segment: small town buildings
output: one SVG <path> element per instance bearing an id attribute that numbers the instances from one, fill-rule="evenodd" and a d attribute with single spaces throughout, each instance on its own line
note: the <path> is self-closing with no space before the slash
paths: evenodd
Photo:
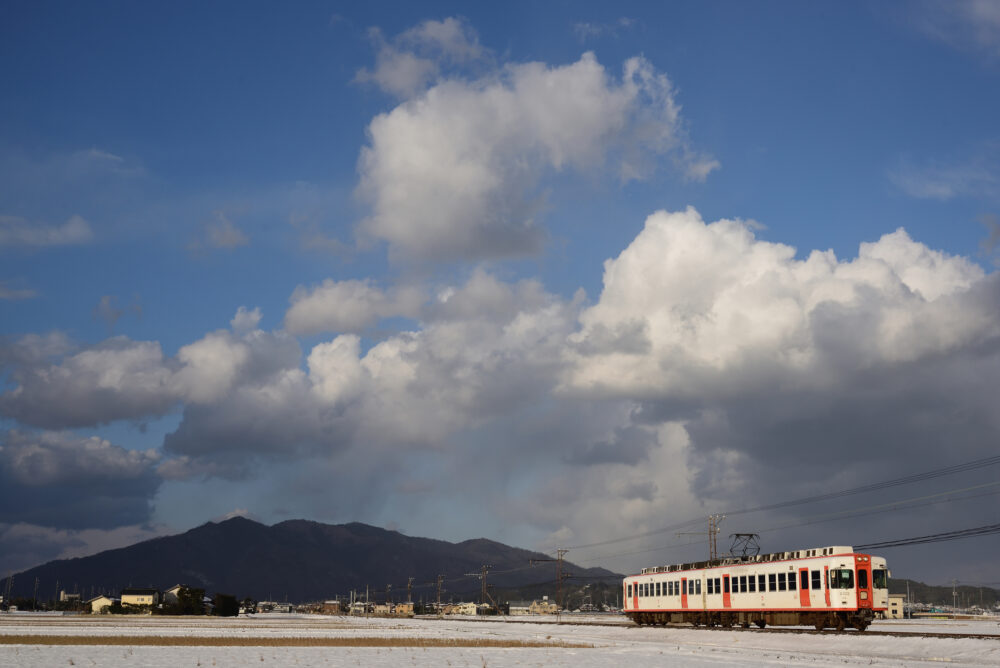
<path id="1" fill-rule="evenodd" d="M 904 616 L 904 611 L 905 595 L 901 594 L 890 594 L 888 607 L 885 613 L 886 618 L 893 619 L 902 619 Z"/>
<path id="2" fill-rule="evenodd" d="M 86 602 L 93 614 L 99 614 L 107 611 L 118 599 L 114 599 L 104 595 L 100 595 L 91 599 Z"/>
<path id="3" fill-rule="evenodd" d="M 465 603 L 449 604 L 444 606 L 443 614 L 448 615 L 467 615 L 474 616 L 476 613 L 476 604 L 471 602 Z"/>
<path id="4" fill-rule="evenodd" d="M 160 594 L 159 590 L 151 588 L 127 588 L 122 590 L 121 595 L 121 602 L 123 606 L 129 605 L 136 606 L 156 606 L 160 601 Z"/>
<path id="5" fill-rule="evenodd" d="M 414 617 L 414 605 L 412 602 L 396 603 L 395 606 L 394 615 L 400 617 Z"/>

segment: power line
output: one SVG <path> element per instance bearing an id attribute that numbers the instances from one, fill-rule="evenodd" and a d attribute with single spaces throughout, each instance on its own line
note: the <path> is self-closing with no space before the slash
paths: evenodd
<path id="1" fill-rule="evenodd" d="M 726 511 L 722 514 L 733 516 L 784 508 L 844 497 L 932 479 L 963 472 L 975 470 L 1000 464 L 1000 456 L 993 456 L 947 467 L 844 490 L 749 508 Z M 703 522 L 702 517 L 659 529 L 608 540 L 569 547 L 575 550 L 612 544 L 639 539 L 655 535 L 679 530 Z"/>
<path id="2" fill-rule="evenodd" d="M 856 546 L 855 550 L 872 550 L 920 544 L 943 542 L 971 537 L 996 534 L 1000 532 L 1000 524 L 993 524 L 973 528 L 896 540 L 886 541 Z"/>

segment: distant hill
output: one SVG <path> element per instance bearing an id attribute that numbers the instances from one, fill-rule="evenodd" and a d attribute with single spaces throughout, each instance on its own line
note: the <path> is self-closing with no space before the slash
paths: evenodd
<path id="1" fill-rule="evenodd" d="M 1000 598 L 1000 591 L 990 587 L 967 585 L 957 585 L 954 590 L 956 595 L 953 600 L 953 590 L 951 586 L 934 586 L 910 580 L 889 578 L 889 588 L 891 594 L 906 594 L 908 584 L 910 599 L 913 603 L 920 603 L 951 606 L 954 599 L 960 607 L 980 606 L 986 609 L 994 608 Z"/>
<path id="2" fill-rule="evenodd" d="M 383 601 L 387 584 L 392 584 L 394 600 L 403 600 L 407 578 L 414 578 L 414 600 L 435 598 L 435 588 L 427 584 L 444 574 L 446 597 L 464 595 L 467 600 L 480 590 L 479 579 L 465 575 L 478 572 L 484 564 L 493 566 L 487 582 L 500 590 L 515 590 L 549 584 L 554 591 L 555 569 L 549 562 L 530 567 L 529 559 L 547 558 L 544 554 L 520 549 L 482 538 L 457 543 L 409 536 L 360 523 L 330 525 L 304 520 L 290 520 L 270 526 L 239 517 L 216 523 L 208 523 L 181 534 L 154 539 L 87 557 L 53 561 L 13 576 L 12 595 L 30 597 L 37 577 L 40 592 L 53 592 L 56 585 L 69 592 L 79 592 L 85 599 L 98 592 L 116 593 L 126 586 L 167 588 L 178 583 L 205 589 L 209 593 L 220 592 L 263 600 L 316 601 L 349 594 L 352 589 L 364 592 L 366 586 Z M 566 568 L 582 581 L 620 583 L 621 576 L 601 568 L 586 569 L 566 562 Z M 6 590 L 6 578 L 0 581 L 0 593 Z"/>

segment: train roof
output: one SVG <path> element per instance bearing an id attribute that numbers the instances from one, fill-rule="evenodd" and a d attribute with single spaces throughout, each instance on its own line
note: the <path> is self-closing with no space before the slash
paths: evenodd
<path id="1" fill-rule="evenodd" d="M 736 564 L 759 563 L 804 558 L 809 558 L 854 553 L 853 546 L 830 546 L 828 547 L 814 548 L 785 552 L 751 555 L 726 555 L 716 559 L 697 562 L 642 568 L 641 575 L 716 567 Z"/>

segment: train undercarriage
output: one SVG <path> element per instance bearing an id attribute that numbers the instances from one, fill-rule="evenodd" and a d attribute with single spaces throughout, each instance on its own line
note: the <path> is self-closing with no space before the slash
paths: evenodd
<path id="1" fill-rule="evenodd" d="M 812 626 L 819 631 L 828 628 L 842 631 L 848 627 L 863 631 L 868 627 L 874 616 L 871 610 L 852 611 L 820 612 L 779 611 L 726 612 L 722 611 L 650 612 L 630 612 L 626 613 L 631 620 L 639 625 L 689 624 L 696 626 L 742 627 L 749 628 L 752 624 L 762 629 L 766 626 Z"/>

